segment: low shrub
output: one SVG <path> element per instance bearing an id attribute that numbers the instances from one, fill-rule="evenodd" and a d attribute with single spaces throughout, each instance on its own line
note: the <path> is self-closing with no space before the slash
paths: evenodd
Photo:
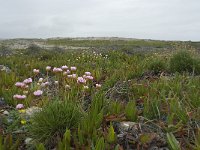
<path id="1" fill-rule="evenodd" d="M 156 59 L 152 61 L 149 65 L 148 69 L 152 71 L 156 74 L 158 74 L 160 72 L 167 70 L 167 66 L 165 62 L 162 60 L 160 59 Z"/>
<path id="2" fill-rule="evenodd" d="M 75 103 L 71 102 L 54 101 L 45 106 L 42 111 L 35 114 L 32 118 L 31 123 L 29 127 L 30 132 L 30 136 L 35 140 L 33 141 L 43 143 L 46 145 L 50 146 L 57 144 L 57 140 L 61 138 L 66 130 L 67 129 L 72 129 L 77 127 L 79 122 L 82 118 L 83 114 L 80 109 Z"/>
<path id="3" fill-rule="evenodd" d="M 195 67 L 195 60 L 191 55 L 189 52 L 185 51 L 179 51 L 178 53 L 174 54 L 172 58 L 170 60 L 170 70 L 173 72 L 177 72 L 181 73 L 186 72 L 192 73 Z"/>

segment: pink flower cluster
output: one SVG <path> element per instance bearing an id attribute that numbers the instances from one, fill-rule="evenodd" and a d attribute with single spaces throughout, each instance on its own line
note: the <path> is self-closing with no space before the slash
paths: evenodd
<path id="1" fill-rule="evenodd" d="M 22 104 L 17 104 L 16 107 L 16 109 L 23 109 L 24 107 L 24 105 Z"/>
<path id="2" fill-rule="evenodd" d="M 70 74 L 70 70 L 67 70 L 63 72 L 63 74 L 64 76 Z"/>
<path id="3" fill-rule="evenodd" d="M 77 79 L 77 83 L 84 84 L 86 83 L 86 80 L 82 77 L 78 77 Z"/>
<path id="4" fill-rule="evenodd" d="M 65 65 L 61 67 L 63 70 L 67 70 L 68 68 L 69 67 Z"/>
<path id="5" fill-rule="evenodd" d="M 77 68 L 73 66 L 69 69 L 71 69 L 71 71 L 76 71 L 77 69 Z"/>
<path id="6" fill-rule="evenodd" d="M 17 94 L 12 97 L 15 99 L 17 99 L 22 100 L 26 98 L 26 95 L 19 95 Z"/>
<path id="7" fill-rule="evenodd" d="M 32 78 L 28 78 L 29 79 L 25 79 L 23 82 L 23 83 L 28 84 L 32 83 Z"/>
<path id="8" fill-rule="evenodd" d="M 50 71 L 51 70 L 51 66 L 47 66 L 46 69 L 46 71 Z"/>
<path id="9" fill-rule="evenodd" d="M 17 82 L 16 81 L 15 86 L 22 88 L 26 86 L 25 83 L 21 82 Z"/>
<path id="10" fill-rule="evenodd" d="M 96 88 L 101 88 L 101 84 L 96 84 Z"/>
<path id="11" fill-rule="evenodd" d="M 38 90 L 33 93 L 35 96 L 40 96 L 44 93 L 42 92 L 44 91 Z"/>
<path id="12" fill-rule="evenodd" d="M 16 81 L 15 86 L 22 88 L 28 88 L 28 85 L 26 85 L 32 83 L 32 78 L 27 78 L 29 79 L 26 79 L 22 82 L 17 82 Z"/>
<path id="13" fill-rule="evenodd" d="M 56 72 L 61 72 L 64 71 L 60 68 L 54 67 L 53 70 L 53 72 L 58 73 Z"/>
<path id="14" fill-rule="evenodd" d="M 93 80 L 94 79 L 93 76 L 89 75 L 91 76 L 83 75 L 83 78 L 90 80 Z"/>
<path id="15" fill-rule="evenodd" d="M 49 85 L 49 82 L 45 82 L 40 84 L 41 87 L 45 87 Z"/>
<path id="16" fill-rule="evenodd" d="M 76 79 L 77 75 L 75 74 L 70 74 L 72 75 L 67 75 L 68 78 Z"/>
<path id="17" fill-rule="evenodd" d="M 36 75 L 37 74 L 39 73 L 39 69 L 33 69 L 33 71 Z"/>
<path id="18" fill-rule="evenodd" d="M 85 72 L 86 77 L 87 76 L 91 76 L 91 72 Z"/>

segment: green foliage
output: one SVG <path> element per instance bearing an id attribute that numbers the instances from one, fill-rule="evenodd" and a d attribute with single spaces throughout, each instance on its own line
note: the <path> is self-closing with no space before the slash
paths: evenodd
<path id="1" fill-rule="evenodd" d="M 45 106 L 41 112 L 35 114 L 32 118 L 30 128 L 29 126 L 30 136 L 33 137 L 37 142 L 41 142 L 45 144 L 49 144 L 55 142 L 57 137 L 62 137 L 63 133 L 65 132 L 66 128 L 71 129 L 76 128 L 81 119 L 83 115 L 83 114 L 78 106 L 72 102 L 67 101 L 61 102 L 63 101 L 54 101 Z"/>
<path id="2" fill-rule="evenodd" d="M 132 101 L 128 102 L 128 103 L 125 109 L 125 115 L 128 120 L 133 121 L 133 122 L 137 120 L 137 110 L 136 106 L 135 101 Z"/>
<path id="3" fill-rule="evenodd" d="M 158 58 L 154 60 L 149 64 L 148 69 L 152 71 L 156 74 L 158 74 L 159 73 L 167 70 L 166 63 L 167 62 L 165 62 L 159 58 Z"/>
<path id="4" fill-rule="evenodd" d="M 40 54 L 42 50 L 41 49 L 38 45 L 34 44 L 31 44 L 26 50 L 25 54 L 28 55 L 35 55 L 39 56 L 39 54 Z"/>
<path id="5" fill-rule="evenodd" d="M 200 74 L 200 62 L 199 55 L 193 55 L 186 51 L 175 54 L 168 63 L 172 51 L 164 51 L 163 47 L 169 48 L 177 42 L 173 42 L 134 40 L 74 40 L 66 39 L 56 40 L 50 39 L 46 42 L 50 44 L 55 44 L 53 50 L 43 50 L 39 47 L 31 46 L 26 50 L 17 50 L 10 56 L 0 57 L 0 64 L 7 66 L 12 70 L 9 74 L 0 70 L 0 97 L 5 99 L 6 105 L 1 105 L 9 109 L 15 109 L 8 115 L 3 117 L 6 119 L 2 126 L 6 126 L 4 131 L 12 133 L 19 129 L 24 129 L 25 134 L 35 139 L 30 144 L 31 148 L 35 147 L 38 149 L 49 149 L 53 148 L 62 149 L 90 149 L 94 150 L 109 149 L 114 149 L 119 150 L 121 147 L 116 139 L 116 134 L 112 125 L 115 120 L 126 120 L 135 122 L 141 118 L 148 120 L 147 123 L 154 123 L 160 127 L 163 127 L 161 131 L 177 133 L 181 130 L 186 131 L 190 131 L 194 129 L 190 121 L 198 126 L 200 101 L 200 78 L 195 74 Z M 21 81 L 29 77 L 33 78 L 34 82 L 28 90 L 27 98 L 24 103 L 28 103 L 25 108 L 33 106 L 42 107 L 42 111 L 37 113 L 31 118 L 27 117 L 27 123 L 30 124 L 29 128 L 20 124 L 21 117 L 15 107 L 20 101 L 13 99 L 13 95 L 17 93 L 22 94 L 24 89 L 20 89 L 14 86 L 15 82 Z M 69 79 L 65 76 L 61 74 L 56 74 L 51 71 L 48 72 L 48 81 L 50 81 L 48 88 L 43 88 L 37 85 L 38 78 L 43 77 L 46 82 L 46 73 L 45 66 L 60 67 L 64 65 L 71 66 L 77 66 L 77 76 L 83 75 L 85 71 L 90 71 L 95 80 L 87 82 L 89 89 L 83 89 L 83 85 L 76 84 L 76 79 Z M 195 149 L 199 149 L 199 135 L 191 136 L 185 134 L 184 138 L 189 141 L 188 145 Z M 150 134 L 142 133 L 138 141 L 142 147 L 147 145 L 152 139 Z M 80 47 L 81 46 L 88 47 L 92 46 L 92 48 L 87 50 L 73 50 L 67 51 L 59 49 L 59 45 Z M 188 72 L 184 74 L 163 74 L 163 76 L 152 76 L 152 74 L 145 74 L 152 71 L 156 74 L 167 70 L 169 64 L 171 72 Z M 168 134 L 167 137 L 169 144 L 174 149 L 178 148 L 174 135 Z M 32 93 L 36 88 L 42 89 L 44 94 L 40 97 L 35 97 Z M 148 49 L 163 50 L 155 54 L 149 52 L 141 53 L 140 49 L 144 50 Z M 32 71 L 35 68 L 40 70 L 39 75 L 34 75 Z M 95 89 L 96 82 L 102 84 L 101 88 Z M 55 86 L 52 82 L 59 79 L 59 85 Z M 64 88 L 66 84 L 70 85 L 69 90 Z M 58 100 L 62 97 L 62 101 L 55 101 L 54 98 Z M 5 138 L 1 144 L 5 145 Z M 173 50 L 179 48 L 173 46 Z M 7 104 L 14 107 L 6 107 Z M 20 135 L 15 136 L 20 139 Z"/>
<path id="6" fill-rule="evenodd" d="M 102 136 L 99 140 L 98 138 L 95 148 L 95 150 L 104 150 L 105 148 L 105 142 L 103 137 Z"/>
<path id="7" fill-rule="evenodd" d="M 178 53 L 174 54 L 172 58 L 170 60 L 170 70 L 173 72 L 177 72 L 181 73 L 186 72 L 192 73 L 194 71 L 195 65 L 194 67 L 195 61 L 192 57 L 190 53 L 186 51 L 179 51 Z"/>
<path id="8" fill-rule="evenodd" d="M 195 139 L 195 148 L 193 149 L 198 150 L 200 149 L 200 129 L 198 129 L 197 132 Z"/>
<path id="9" fill-rule="evenodd" d="M 172 133 L 167 133 L 167 137 L 168 143 L 171 148 L 171 150 L 181 150 L 180 146 L 178 142 Z"/>
<path id="10" fill-rule="evenodd" d="M 41 144 L 36 145 L 36 150 L 46 150 L 44 144 L 40 143 Z"/>
<path id="11" fill-rule="evenodd" d="M 15 150 L 19 148 L 19 144 L 20 144 L 19 140 L 15 141 L 13 141 L 13 139 L 12 135 L 8 135 L 5 137 L 4 138 L 1 134 L 0 137 L 0 150 Z"/>
<path id="12" fill-rule="evenodd" d="M 116 136 L 113 126 L 112 125 L 112 123 L 108 129 L 108 133 L 107 136 L 106 140 L 107 138 L 108 143 L 114 143 L 116 140 Z"/>
<path id="13" fill-rule="evenodd" d="M 65 132 L 63 139 L 58 143 L 58 150 L 70 150 L 70 143 L 71 139 L 70 134 L 70 130 L 67 129 Z"/>
<path id="14" fill-rule="evenodd" d="M 123 112 L 124 110 L 123 111 L 123 107 L 122 103 L 116 101 L 114 102 L 112 101 L 108 107 L 109 114 L 119 114 Z"/>

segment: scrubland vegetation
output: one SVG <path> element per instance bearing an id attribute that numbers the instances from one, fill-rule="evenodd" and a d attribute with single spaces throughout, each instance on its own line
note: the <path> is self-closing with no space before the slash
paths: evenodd
<path id="1" fill-rule="evenodd" d="M 26 49 L 13 50 L 11 55 L 4 54 L 0 58 L 1 69 L 0 77 L 0 150 L 19 149 L 35 149 L 40 150 L 49 149 L 68 150 L 72 149 L 89 150 L 140 150 L 144 149 L 200 150 L 200 55 L 198 49 L 198 45 L 188 42 L 138 41 L 94 41 L 48 40 L 46 44 L 52 44 L 56 46 L 51 50 L 45 50 L 33 45 Z M 89 49 L 83 50 L 66 51 L 58 48 L 61 45 L 92 47 Z M 143 51 L 147 48 L 151 49 L 148 51 Z"/>

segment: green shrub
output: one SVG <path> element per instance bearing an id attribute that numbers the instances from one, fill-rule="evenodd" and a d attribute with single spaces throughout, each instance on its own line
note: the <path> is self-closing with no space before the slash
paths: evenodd
<path id="1" fill-rule="evenodd" d="M 186 51 L 179 51 L 178 53 L 174 54 L 172 58 L 170 60 L 170 70 L 173 72 L 177 72 L 181 73 L 186 72 L 192 73 L 195 67 L 195 59 L 193 59 L 190 53 Z"/>
<path id="2" fill-rule="evenodd" d="M 26 49 L 25 54 L 26 55 L 31 55 L 36 56 L 34 55 L 39 56 L 42 51 L 42 50 L 39 46 L 35 44 L 30 44 L 32 45 L 28 45 L 30 46 Z"/>
<path id="3" fill-rule="evenodd" d="M 37 113 L 33 116 L 31 124 L 29 127 L 30 132 L 30 136 L 37 142 L 39 142 L 43 143 L 47 145 L 53 145 L 57 144 L 56 138 L 57 139 L 58 139 L 62 137 L 66 130 L 67 129 L 72 129 L 77 127 L 81 119 L 83 113 L 79 110 L 81 110 L 75 103 L 69 102 L 54 101 L 45 106 L 41 112 Z"/>
<path id="4" fill-rule="evenodd" d="M 135 101 L 129 101 L 125 109 L 125 115 L 128 120 L 132 121 L 136 121 L 137 119 L 137 110 L 136 106 Z"/>
<path id="5" fill-rule="evenodd" d="M 160 72 L 165 71 L 167 67 L 166 66 L 165 62 L 163 60 L 159 59 L 156 59 L 152 61 L 149 66 L 148 69 L 152 71 L 156 74 Z"/>
<path id="6" fill-rule="evenodd" d="M 200 74 L 200 59 L 196 59 L 198 58 L 194 59 L 194 73 L 198 75 Z"/>

